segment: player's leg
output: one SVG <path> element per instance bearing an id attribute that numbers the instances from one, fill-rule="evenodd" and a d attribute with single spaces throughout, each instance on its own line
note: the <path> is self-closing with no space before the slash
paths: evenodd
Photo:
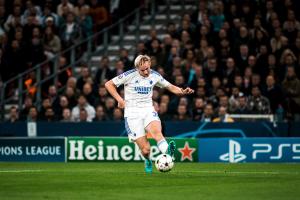
<path id="1" fill-rule="evenodd" d="M 153 121 L 152 121 L 145 127 L 146 131 L 151 134 L 152 138 L 157 142 L 157 145 L 161 153 L 167 153 L 168 149 L 168 144 L 162 133 L 161 128 L 161 122 L 157 120 Z"/>
<path id="2" fill-rule="evenodd" d="M 174 158 L 175 151 L 176 147 L 176 145 L 174 141 L 170 141 L 169 145 L 162 133 L 161 122 L 160 120 L 153 120 L 147 125 L 146 130 L 147 132 L 151 134 L 153 139 L 157 142 L 157 145 L 161 153 L 167 153 L 171 155 Z"/>
<path id="3" fill-rule="evenodd" d="M 146 137 L 147 136 L 143 136 L 138 138 L 135 140 L 135 142 L 138 146 L 141 151 L 141 152 L 145 159 L 145 172 L 147 173 L 151 173 L 152 171 L 152 161 L 150 159 L 150 144 Z"/>
<path id="4" fill-rule="evenodd" d="M 143 136 L 138 138 L 135 140 L 135 142 L 138 146 L 140 150 L 142 155 L 143 155 L 145 159 L 149 159 L 150 153 L 150 144 L 146 137 L 147 136 Z"/>
<path id="5" fill-rule="evenodd" d="M 152 163 L 149 157 L 150 155 L 150 145 L 148 140 L 147 140 L 143 124 L 143 119 L 135 117 L 136 118 L 126 117 L 125 120 L 125 127 L 127 131 L 130 141 L 134 141 L 138 146 L 141 152 L 145 159 L 145 170 L 147 173 L 151 173 L 152 171 Z"/>

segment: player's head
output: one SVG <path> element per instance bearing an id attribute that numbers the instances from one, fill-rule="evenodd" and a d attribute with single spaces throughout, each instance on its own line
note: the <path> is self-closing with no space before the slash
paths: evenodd
<path id="1" fill-rule="evenodd" d="M 140 75 L 144 77 L 148 77 L 150 74 L 151 60 L 149 56 L 145 55 L 141 55 L 137 56 L 134 62 L 135 67 L 136 67 Z"/>

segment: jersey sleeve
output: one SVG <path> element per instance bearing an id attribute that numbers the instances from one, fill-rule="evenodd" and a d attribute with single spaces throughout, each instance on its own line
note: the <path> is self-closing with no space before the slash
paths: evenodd
<path id="1" fill-rule="evenodd" d="M 114 84 L 118 87 L 121 85 L 126 83 L 127 79 L 127 78 L 124 74 L 123 72 L 121 75 L 120 73 L 120 75 L 113 78 L 112 80 Z"/>
<path id="2" fill-rule="evenodd" d="M 113 78 L 112 80 L 114 84 L 118 87 L 123 84 L 126 84 L 127 81 L 131 79 L 130 78 L 134 76 L 136 71 L 136 69 L 132 69 L 132 70 L 127 71 L 123 73 L 118 76 Z"/>
<path id="3" fill-rule="evenodd" d="M 156 84 L 156 86 L 161 87 L 159 88 L 164 88 L 169 86 L 170 84 L 170 82 L 169 82 L 160 75 L 159 77 L 158 75 L 158 80 Z"/>

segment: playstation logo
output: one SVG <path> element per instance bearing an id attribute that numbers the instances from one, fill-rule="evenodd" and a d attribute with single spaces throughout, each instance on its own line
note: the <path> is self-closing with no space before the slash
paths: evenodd
<path id="1" fill-rule="evenodd" d="M 229 152 L 220 156 L 220 160 L 225 161 L 229 161 L 231 163 L 237 163 L 245 159 L 246 159 L 246 155 L 240 153 L 241 151 L 241 145 L 237 142 L 233 140 L 229 140 Z"/>

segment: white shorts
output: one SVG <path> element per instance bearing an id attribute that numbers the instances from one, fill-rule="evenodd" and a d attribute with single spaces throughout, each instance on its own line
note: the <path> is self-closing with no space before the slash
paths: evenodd
<path id="1" fill-rule="evenodd" d="M 157 112 L 153 109 L 155 108 L 148 109 L 147 107 L 147 109 L 143 109 L 136 113 L 135 114 L 134 116 L 132 115 L 125 117 L 125 127 L 130 141 L 133 142 L 137 139 L 141 137 L 146 135 L 146 133 L 145 128 L 153 121 L 160 121 L 160 119 Z"/>

